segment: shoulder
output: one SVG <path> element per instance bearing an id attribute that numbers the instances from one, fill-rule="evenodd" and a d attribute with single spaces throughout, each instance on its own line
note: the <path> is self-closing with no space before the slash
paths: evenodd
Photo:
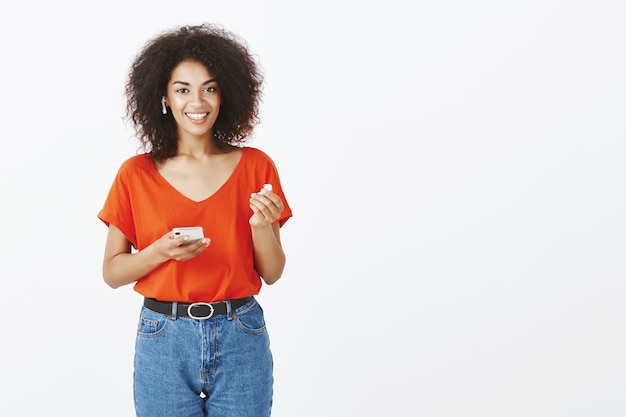
<path id="1" fill-rule="evenodd" d="M 142 154 L 138 154 L 128 158 L 121 164 L 120 171 L 123 172 L 133 171 L 144 170 L 150 169 L 153 165 L 149 153 L 144 153 Z"/>
<path id="2" fill-rule="evenodd" d="M 142 178 L 145 178 L 146 175 L 150 175 L 151 170 L 154 166 L 150 158 L 149 152 L 142 154 L 138 154 L 130 157 L 121 163 L 116 176 L 117 180 L 123 183 L 129 183 L 138 181 Z"/>
<path id="3" fill-rule="evenodd" d="M 257 148 L 246 146 L 243 153 L 242 162 L 243 169 L 250 175 L 257 177 L 257 181 L 260 177 L 265 182 L 277 183 L 279 174 L 277 167 L 273 159 L 265 152 Z"/>
<path id="4" fill-rule="evenodd" d="M 249 158 L 252 159 L 271 160 L 271 158 L 263 151 L 258 148 L 250 146 L 245 146 L 243 149 L 244 154 Z"/>
<path id="5" fill-rule="evenodd" d="M 266 153 L 258 148 L 253 147 L 249 146 L 243 147 L 243 153 L 244 157 L 249 163 L 251 162 L 255 164 L 265 164 L 274 165 L 272 158 Z"/>

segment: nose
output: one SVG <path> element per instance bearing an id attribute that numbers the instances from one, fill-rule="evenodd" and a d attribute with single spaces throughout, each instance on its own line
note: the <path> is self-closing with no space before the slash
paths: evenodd
<path id="1" fill-rule="evenodd" d="M 203 100 L 202 93 L 200 92 L 192 92 L 190 96 L 190 101 L 189 99 L 190 104 L 195 105 L 201 105 Z"/>

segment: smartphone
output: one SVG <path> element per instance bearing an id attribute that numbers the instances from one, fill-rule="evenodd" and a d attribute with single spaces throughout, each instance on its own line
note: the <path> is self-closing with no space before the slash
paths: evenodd
<path id="1" fill-rule="evenodd" d="M 193 227 L 176 227 L 172 229 L 173 235 L 174 233 L 174 238 L 178 238 L 185 235 L 190 238 L 184 244 L 189 244 L 195 242 L 204 238 L 203 227 L 199 226 L 195 226 Z"/>

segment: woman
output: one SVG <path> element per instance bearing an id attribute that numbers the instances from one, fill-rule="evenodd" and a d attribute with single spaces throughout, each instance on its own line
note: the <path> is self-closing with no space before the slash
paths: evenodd
<path id="1" fill-rule="evenodd" d="M 231 33 L 210 24 L 185 26 L 161 34 L 147 43 L 132 64 L 126 86 L 127 114 L 145 151 L 128 159 L 121 165 L 99 217 L 108 227 L 103 264 L 103 278 L 113 288 L 135 283 L 133 288 L 145 298 L 139 319 L 134 362 L 134 393 L 137 416 L 196 416 L 261 417 L 270 415 L 272 402 L 273 364 L 262 309 L 254 297 L 260 290 L 263 281 L 270 286 L 281 277 L 285 264 L 285 257 L 280 238 L 280 227 L 293 215 L 284 195 L 276 168 L 270 157 L 258 149 L 245 145 L 257 122 L 262 79 L 259 69 L 244 43 Z M 192 241 L 187 234 L 175 236 L 173 228 L 200 226 L 204 236 Z"/>

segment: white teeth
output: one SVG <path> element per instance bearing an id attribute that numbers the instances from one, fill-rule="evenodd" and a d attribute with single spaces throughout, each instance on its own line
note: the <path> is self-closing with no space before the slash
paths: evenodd
<path id="1" fill-rule="evenodd" d="M 198 120 L 203 118 L 207 116 L 208 113 L 187 113 L 187 116 L 193 119 Z"/>

